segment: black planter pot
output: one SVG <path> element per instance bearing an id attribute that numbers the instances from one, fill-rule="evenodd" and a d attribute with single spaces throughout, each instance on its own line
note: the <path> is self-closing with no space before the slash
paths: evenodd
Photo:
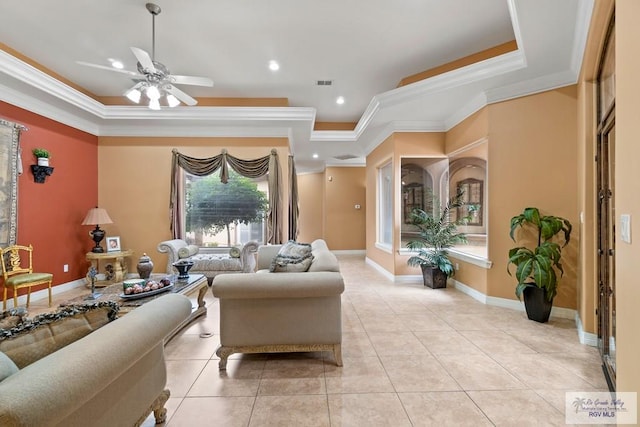
<path id="1" fill-rule="evenodd" d="M 446 288 L 447 276 L 446 274 L 436 267 L 421 265 L 422 272 L 423 274 L 424 286 L 429 287 L 435 289 L 442 288 Z"/>
<path id="2" fill-rule="evenodd" d="M 523 290 L 523 294 L 526 312 L 529 319 L 542 323 L 546 323 L 549 319 L 552 307 L 553 301 L 547 301 L 545 294 L 545 290 L 541 288 L 529 286 Z"/>

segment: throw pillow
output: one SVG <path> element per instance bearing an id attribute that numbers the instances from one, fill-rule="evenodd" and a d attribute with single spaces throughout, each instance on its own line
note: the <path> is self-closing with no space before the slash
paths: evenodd
<path id="1" fill-rule="evenodd" d="M 195 255 L 199 252 L 199 247 L 196 245 L 188 245 L 184 247 L 183 247 L 178 250 L 178 258 L 181 259 L 188 258 Z"/>
<path id="2" fill-rule="evenodd" d="M 270 267 L 270 272 L 302 272 L 307 271 L 313 259 L 313 257 L 310 244 L 304 243 L 300 243 L 293 241 L 289 241 L 282 246 L 273 261 Z"/>
<path id="3" fill-rule="evenodd" d="M 11 329 L 0 330 L 0 351 L 5 353 L 20 369 L 81 338 L 116 318 L 119 307 L 117 303 L 109 301 L 90 304 L 74 305 L 66 306 L 53 313 L 42 314 Z"/>
<path id="4" fill-rule="evenodd" d="M 229 256 L 232 258 L 240 258 L 241 254 L 241 250 L 239 247 L 235 246 L 233 247 L 231 247 L 229 251 Z"/>
<path id="5" fill-rule="evenodd" d="M 15 363 L 7 356 L 4 353 L 0 352 L 0 382 L 12 375 L 18 372 L 19 370 Z"/>

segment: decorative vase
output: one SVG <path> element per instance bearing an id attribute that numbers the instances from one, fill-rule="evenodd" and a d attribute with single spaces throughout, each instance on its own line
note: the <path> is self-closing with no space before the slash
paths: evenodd
<path id="1" fill-rule="evenodd" d="M 49 166 L 49 158 L 39 157 L 38 159 L 37 157 L 37 162 L 38 166 Z"/>
<path id="2" fill-rule="evenodd" d="M 141 256 L 137 265 L 137 270 L 139 275 L 141 279 L 149 279 L 150 276 L 153 269 L 153 263 L 150 258 L 145 252 L 142 257 Z"/>
<path id="3" fill-rule="evenodd" d="M 178 271 L 179 272 L 178 277 L 178 279 L 188 279 L 189 277 L 188 271 L 193 267 L 194 263 L 193 261 L 189 260 L 181 260 L 172 264 Z"/>

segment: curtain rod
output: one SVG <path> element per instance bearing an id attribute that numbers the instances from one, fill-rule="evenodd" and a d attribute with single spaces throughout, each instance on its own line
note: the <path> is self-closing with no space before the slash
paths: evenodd
<path id="1" fill-rule="evenodd" d="M 21 130 L 22 131 L 28 131 L 29 129 L 25 126 L 19 123 L 4 119 L 0 117 L 0 122 L 2 122 L 5 124 L 10 125 Z"/>

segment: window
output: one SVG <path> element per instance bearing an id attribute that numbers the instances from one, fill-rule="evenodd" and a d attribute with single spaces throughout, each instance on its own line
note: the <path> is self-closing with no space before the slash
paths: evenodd
<path id="1" fill-rule="evenodd" d="M 463 192 L 463 205 L 457 208 L 457 218 L 468 218 L 467 224 L 470 225 L 482 226 L 483 188 L 483 181 L 475 178 L 467 178 L 457 183 L 457 190 Z"/>
<path id="2" fill-rule="evenodd" d="M 204 247 L 231 246 L 248 242 L 254 240 L 265 244 L 265 223 L 264 219 L 268 206 L 266 175 L 264 180 L 256 180 L 241 176 L 230 169 L 229 178 L 227 184 L 221 183 L 218 173 L 202 177 L 185 173 L 185 240 L 189 243 Z"/>
<path id="3" fill-rule="evenodd" d="M 392 163 L 389 162 L 378 168 L 378 243 L 385 246 L 391 247 L 393 236 L 393 212 Z"/>
<path id="4" fill-rule="evenodd" d="M 455 219 L 467 217 L 469 219 L 467 223 L 458 227 L 459 231 L 465 233 L 469 243 L 455 246 L 454 250 L 460 253 L 483 259 L 487 259 L 487 229 L 488 208 L 486 203 L 487 197 L 487 171 L 488 141 L 482 141 L 450 157 L 449 168 L 449 190 L 452 195 L 460 190 L 464 190 L 464 205 L 458 208 L 453 212 Z"/>

